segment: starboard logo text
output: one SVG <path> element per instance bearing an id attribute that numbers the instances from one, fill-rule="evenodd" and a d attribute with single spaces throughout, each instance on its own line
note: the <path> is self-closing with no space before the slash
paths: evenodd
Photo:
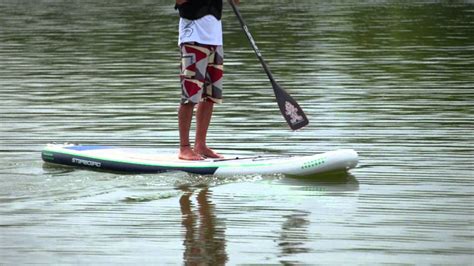
<path id="1" fill-rule="evenodd" d="M 93 161 L 80 159 L 76 158 L 72 158 L 72 163 L 73 163 L 86 166 L 90 166 L 100 168 L 101 166 L 101 164 L 102 163 Z"/>

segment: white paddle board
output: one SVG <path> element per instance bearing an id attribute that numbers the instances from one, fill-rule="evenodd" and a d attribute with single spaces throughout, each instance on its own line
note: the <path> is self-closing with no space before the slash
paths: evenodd
<path id="1" fill-rule="evenodd" d="M 134 173 L 157 173 L 171 171 L 181 171 L 198 174 L 209 175 L 229 176 L 251 174 L 280 174 L 300 176 L 337 171 L 346 171 L 356 166 L 358 162 L 358 155 L 354 150 L 348 149 L 336 150 L 318 154 L 303 156 L 247 156 L 243 157 L 233 156 L 228 156 L 224 159 L 209 159 L 198 161 L 179 160 L 177 154 L 160 151 L 159 149 L 90 145 L 60 144 L 48 144 L 42 151 L 42 159 L 48 163 L 108 171 Z"/>

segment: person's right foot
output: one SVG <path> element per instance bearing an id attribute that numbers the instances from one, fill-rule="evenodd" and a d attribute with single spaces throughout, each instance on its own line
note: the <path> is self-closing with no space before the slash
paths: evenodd
<path id="1" fill-rule="evenodd" d="M 183 146 L 185 147 L 180 147 L 179 155 L 179 159 L 184 160 L 203 160 L 203 159 L 199 154 L 195 153 L 191 147 L 189 146 Z"/>

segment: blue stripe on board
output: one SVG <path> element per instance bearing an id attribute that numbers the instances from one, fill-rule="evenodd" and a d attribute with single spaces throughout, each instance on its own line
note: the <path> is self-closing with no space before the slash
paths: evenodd
<path id="1" fill-rule="evenodd" d="M 91 145 L 74 145 L 76 146 L 71 146 L 63 147 L 66 149 L 79 151 L 92 150 L 109 149 L 114 147 L 109 146 Z"/>

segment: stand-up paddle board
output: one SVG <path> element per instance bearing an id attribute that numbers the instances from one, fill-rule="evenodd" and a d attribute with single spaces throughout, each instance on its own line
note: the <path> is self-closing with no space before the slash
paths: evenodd
<path id="1" fill-rule="evenodd" d="M 42 159 L 48 163 L 86 168 L 105 171 L 136 173 L 157 173 L 171 171 L 181 171 L 198 174 L 227 176 L 249 174 L 280 174 L 300 176 L 337 171 L 346 171 L 356 166 L 358 162 L 358 155 L 354 150 L 344 149 L 306 156 L 264 156 L 230 157 L 223 159 L 209 159 L 198 161 L 179 160 L 177 154 L 163 152 L 158 149 L 146 148 L 133 148 L 110 146 L 63 144 L 48 144 L 42 151 Z"/>

